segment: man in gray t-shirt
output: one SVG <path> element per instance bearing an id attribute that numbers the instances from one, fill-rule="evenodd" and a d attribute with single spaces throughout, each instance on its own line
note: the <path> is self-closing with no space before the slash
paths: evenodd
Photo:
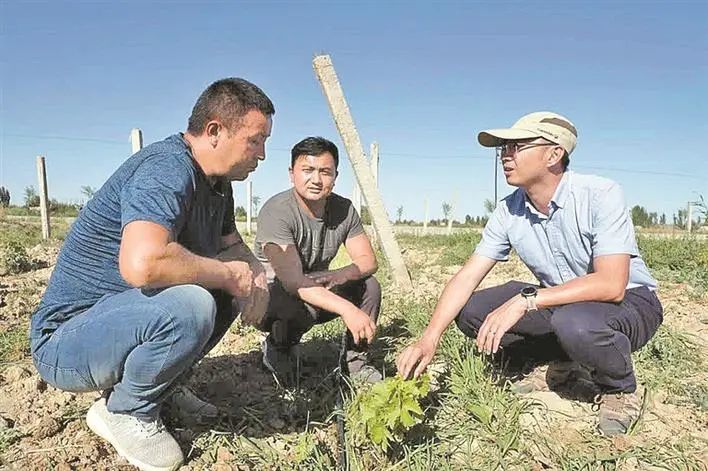
<path id="1" fill-rule="evenodd" d="M 349 330 L 348 357 L 350 372 L 369 381 L 380 379 L 380 374 L 365 364 L 365 357 L 361 353 L 365 344 L 373 339 L 381 298 L 380 284 L 372 275 L 377 269 L 376 259 L 358 214 L 349 200 L 332 193 L 337 174 L 338 150 L 332 142 L 320 137 L 309 137 L 295 145 L 291 153 L 290 177 L 293 187 L 270 198 L 259 212 L 254 252 L 265 268 L 270 287 L 270 304 L 265 317 L 255 324 L 257 328 L 269 333 L 263 344 L 263 364 L 278 376 L 290 363 L 289 351 L 313 325 L 325 322 L 340 316 Z M 335 270 L 329 270 L 329 265 L 343 243 L 352 261 L 351 265 Z"/>

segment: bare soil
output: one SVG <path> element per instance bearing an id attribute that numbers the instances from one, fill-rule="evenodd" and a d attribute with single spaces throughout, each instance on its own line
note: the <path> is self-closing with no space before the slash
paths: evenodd
<path id="1" fill-rule="evenodd" d="M 261 368 L 259 343 L 261 338 L 257 332 L 235 325 L 213 352 L 195 369 L 188 382 L 194 391 L 220 408 L 223 416 L 217 424 L 207 427 L 186 424 L 168 413 L 166 419 L 188 458 L 182 469 L 250 469 L 231 464 L 233 457 L 228 449 L 219 446 L 218 437 L 221 432 L 236 432 L 245 437 L 265 440 L 289 453 L 293 436 L 310 424 L 325 423 L 333 406 L 332 387 L 325 375 L 335 357 L 331 353 L 336 346 L 315 338 L 304 347 L 304 368 L 312 364 L 310 374 L 303 374 L 302 394 L 295 396 L 278 387 L 273 378 Z M 85 412 L 100 393 L 77 394 L 59 391 L 40 380 L 25 349 L 0 367 L 0 437 L 16 436 L 4 450 L 0 449 L 0 468 L 29 470 L 110 469 L 132 469 L 107 443 L 93 435 L 84 422 Z M 643 425 L 635 435 L 615 439 L 611 445 L 613 453 L 638 443 L 648 444 L 673 442 L 678 437 L 694 436 L 708 443 L 708 413 L 687 401 L 681 405 L 669 400 L 666 391 L 654 391 L 647 405 Z M 40 247 L 30 250 L 37 268 L 27 273 L 0 277 L 0 334 L 28 328 L 29 319 L 45 288 L 58 251 L 57 243 L 48 249 Z M 595 415 L 589 405 L 563 399 L 552 393 L 535 397 L 541 406 L 524 419 L 529 433 L 536 429 L 549 433 L 549 441 L 572 442 L 574 435 L 594 428 Z M 662 284 L 660 296 L 668 314 L 667 324 L 698 339 L 703 356 L 707 352 L 704 340 L 708 329 L 708 302 L 705 296 L 696 296 L 687 286 Z M 413 267 L 415 295 L 421 298 L 437 298 L 444 283 L 460 267 L 440 267 L 431 251 L 407 247 L 406 262 Z M 483 288 L 513 279 L 533 281 L 532 276 L 518 260 L 498 265 L 485 281 Z M 318 428 L 324 440 L 334 440 L 332 423 Z M 399 297 L 411 295 L 389 291 L 386 296 Z M 539 462 L 543 461 L 543 450 L 539 450 Z M 195 447 L 198 436 L 202 447 Z"/>

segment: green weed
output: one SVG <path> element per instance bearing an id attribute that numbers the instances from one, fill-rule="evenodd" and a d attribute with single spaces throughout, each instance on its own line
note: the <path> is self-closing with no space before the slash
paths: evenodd
<path id="1" fill-rule="evenodd" d="M 22 327 L 16 328 L 4 331 L 0 331 L 0 364 L 20 360 L 27 357 L 29 354 L 29 342 L 26 328 Z"/>
<path id="2" fill-rule="evenodd" d="M 644 382 L 650 389 L 662 389 L 671 394 L 683 397 L 685 402 L 687 397 L 697 405 L 705 410 L 708 399 L 708 386 L 706 382 L 707 360 L 696 342 L 687 334 L 664 325 L 659 328 L 656 334 L 635 356 L 636 369 Z"/>
<path id="3" fill-rule="evenodd" d="M 384 451 L 388 449 L 391 443 L 400 443 L 404 438 L 407 431 L 417 424 L 421 423 L 424 417 L 419 401 L 429 393 L 429 377 L 425 375 L 415 380 L 403 380 L 399 376 L 391 377 L 355 395 L 347 409 L 348 425 L 356 437 L 364 436 Z"/>
<path id="4" fill-rule="evenodd" d="M 26 249 L 21 243 L 15 240 L 11 240 L 0 246 L 0 274 L 19 274 L 31 270 L 33 266 L 33 262 Z"/>

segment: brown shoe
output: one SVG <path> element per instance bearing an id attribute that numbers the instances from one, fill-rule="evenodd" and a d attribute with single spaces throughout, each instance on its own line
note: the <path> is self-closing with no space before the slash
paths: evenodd
<path id="1" fill-rule="evenodd" d="M 603 394 L 599 400 L 599 407 L 598 428 L 603 435 L 612 436 L 628 433 L 633 425 L 638 419 L 640 414 L 643 397 L 643 393 L 637 385 L 637 391 L 630 393 L 623 393 Z"/>
<path id="2" fill-rule="evenodd" d="M 549 386 L 546 379 L 546 371 L 541 368 L 535 368 L 529 373 L 517 380 L 512 382 L 511 387 L 511 391 L 517 394 L 527 394 L 538 391 L 549 391 Z"/>
<path id="3" fill-rule="evenodd" d="M 553 391 L 567 394 L 573 391 L 573 396 L 587 396 L 587 394 L 579 394 L 580 391 L 589 390 L 593 391 L 589 395 L 588 400 L 592 399 L 599 391 L 595 388 L 589 371 L 577 362 L 569 361 L 554 361 L 549 364 L 547 370 L 541 368 L 537 368 L 521 379 L 512 383 L 511 391 L 520 394 L 525 394 L 537 391 Z"/>

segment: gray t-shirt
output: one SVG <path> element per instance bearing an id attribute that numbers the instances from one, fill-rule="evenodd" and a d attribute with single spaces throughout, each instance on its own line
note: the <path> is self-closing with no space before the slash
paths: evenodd
<path id="1" fill-rule="evenodd" d="M 254 253 L 264 266 L 269 282 L 275 278 L 274 272 L 263 251 L 264 244 L 271 243 L 282 245 L 294 245 L 299 253 L 304 273 L 326 270 L 336 255 L 340 246 L 347 240 L 364 232 L 360 218 L 350 200 L 333 193 L 328 198 L 324 218 L 313 218 L 307 215 L 297 202 L 293 188 L 272 196 L 265 204 L 259 212 L 257 223 L 257 232 L 254 244 Z"/>

